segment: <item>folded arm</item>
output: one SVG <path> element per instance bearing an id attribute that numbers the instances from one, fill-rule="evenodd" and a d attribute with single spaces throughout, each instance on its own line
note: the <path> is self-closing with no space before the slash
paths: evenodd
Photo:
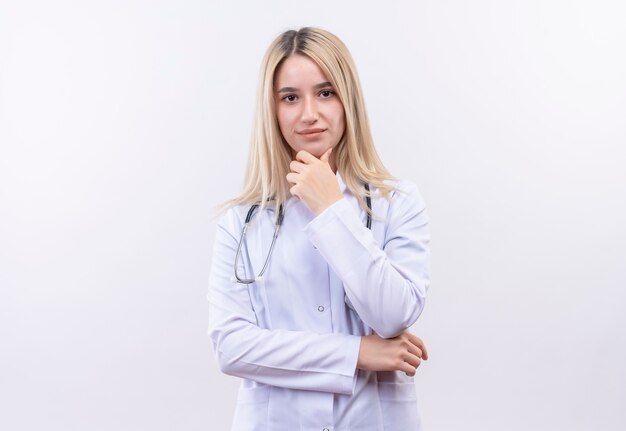
<path id="1" fill-rule="evenodd" d="M 371 231 L 364 226 L 357 213 L 346 199 L 336 202 L 309 223 L 306 230 L 309 239 L 343 282 L 347 297 L 362 320 L 383 338 L 395 337 L 414 323 L 422 312 L 429 283 L 429 240 L 428 217 L 416 186 L 412 184 L 403 194 L 397 192 L 392 196 L 387 221 L 384 244 L 382 249 Z"/>
<path id="2" fill-rule="evenodd" d="M 318 334 L 301 331 L 275 330 L 263 329 L 258 326 L 248 291 L 257 287 L 238 283 L 234 280 L 233 267 L 238 240 L 237 236 L 242 226 L 234 211 L 230 211 L 218 224 L 209 285 L 210 321 L 209 332 L 220 369 L 227 374 L 249 379 L 262 383 L 287 388 L 351 394 L 356 380 L 356 369 L 361 337 L 345 334 Z"/>

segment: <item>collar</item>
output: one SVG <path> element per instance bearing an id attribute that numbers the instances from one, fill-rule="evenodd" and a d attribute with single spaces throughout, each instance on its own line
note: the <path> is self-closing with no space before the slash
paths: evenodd
<path id="1" fill-rule="evenodd" d="M 347 187 L 342 178 L 339 172 L 339 170 L 337 170 L 336 174 L 336 178 L 338 182 L 340 189 L 344 194 L 347 189 Z"/>

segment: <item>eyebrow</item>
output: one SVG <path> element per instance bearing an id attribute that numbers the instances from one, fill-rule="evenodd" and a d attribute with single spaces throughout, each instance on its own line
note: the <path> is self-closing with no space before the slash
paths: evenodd
<path id="1" fill-rule="evenodd" d="M 318 89 L 328 87 L 332 87 L 332 85 L 330 82 L 326 81 L 315 85 L 312 89 Z M 289 92 L 297 92 L 298 90 L 297 88 L 293 87 L 284 87 L 279 90 L 278 89 L 278 93 Z"/>

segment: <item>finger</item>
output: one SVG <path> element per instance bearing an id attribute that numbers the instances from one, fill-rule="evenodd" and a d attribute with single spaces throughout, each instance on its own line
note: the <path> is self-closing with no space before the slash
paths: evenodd
<path id="1" fill-rule="evenodd" d="M 423 351 L 417 346 L 411 343 L 409 343 L 407 347 L 408 352 L 420 358 L 423 358 Z"/>
<path id="2" fill-rule="evenodd" d="M 292 173 L 288 173 L 286 176 L 287 181 L 292 184 L 297 184 L 299 178 L 297 173 L 290 172 Z"/>
<path id="3" fill-rule="evenodd" d="M 298 161 L 294 160 L 290 162 L 290 169 L 292 172 L 301 173 L 304 169 L 306 166 L 306 165 Z"/>
<path id="4" fill-rule="evenodd" d="M 297 186 L 294 186 L 290 188 L 290 192 L 292 195 L 293 196 L 299 199 L 300 199 L 299 195 L 297 194 L 297 190 L 295 190 Z"/>
<path id="5" fill-rule="evenodd" d="M 330 154 L 332 153 L 333 147 L 330 147 L 320 158 L 320 160 L 326 163 L 330 162 L 329 161 Z"/>
<path id="6" fill-rule="evenodd" d="M 310 153 L 305 150 L 300 150 L 296 155 L 296 159 L 301 162 L 307 165 L 315 162 L 319 160 L 318 159 Z"/>
<path id="7" fill-rule="evenodd" d="M 417 356 L 409 353 L 407 353 L 404 358 L 404 361 L 409 364 L 415 368 L 419 367 L 421 363 L 421 359 Z"/>
<path id="8" fill-rule="evenodd" d="M 408 376 L 415 376 L 416 372 L 416 367 L 412 366 L 411 364 L 407 362 L 403 362 L 399 368 L 399 371 L 403 371 Z"/>
<path id="9" fill-rule="evenodd" d="M 422 351 L 422 359 L 428 359 L 428 352 L 426 347 L 422 339 L 411 333 L 407 332 L 409 336 L 409 340 Z"/>

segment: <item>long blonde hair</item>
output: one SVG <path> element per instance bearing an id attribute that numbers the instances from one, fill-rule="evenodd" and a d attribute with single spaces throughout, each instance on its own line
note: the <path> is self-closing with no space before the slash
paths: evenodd
<path id="1" fill-rule="evenodd" d="M 377 189 L 382 196 L 387 197 L 394 188 L 383 181 L 393 178 L 383 165 L 374 146 L 357 71 L 349 51 L 340 39 L 328 31 L 311 27 L 304 27 L 297 31 L 291 30 L 284 32 L 273 41 L 263 59 L 258 83 L 256 109 L 243 190 L 239 196 L 225 203 L 226 207 L 241 204 L 260 203 L 262 208 L 272 201 L 276 208 L 291 197 L 289 190 L 291 186 L 286 179 L 292 157 L 291 150 L 280 132 L 276 115 L 274 80 L 276 72 L 284 60 L 294 54 L 304 55 L 314 61 L 324 73 L 335 89 L 344 107 L 346 128 L 342 138 L 333 151 L 337 168 L 348 189 L 359 201 L 362 208 L 369 212 L 364 197 L 373 195 L 365 190 L 364 183 L 368 183 Z"/>

